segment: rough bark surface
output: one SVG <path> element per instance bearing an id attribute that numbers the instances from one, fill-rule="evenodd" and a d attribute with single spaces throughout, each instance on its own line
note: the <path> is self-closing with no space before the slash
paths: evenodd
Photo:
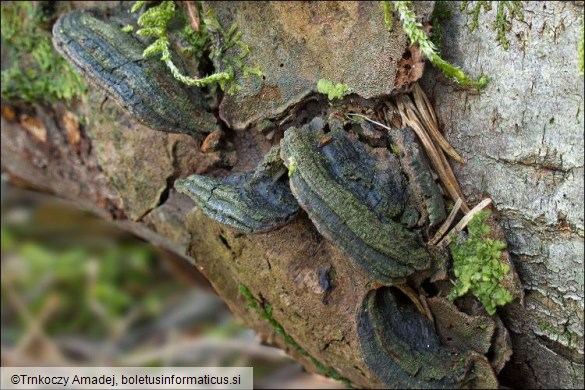
<path id="1" fill-rule="evenodd" d="M 577 46 L 584 9 L 573 3 L 542 3 L 526 4 L 524 23 L 514 23 L 508 52 L 499 47 L 490 24 L 468 33 L 466 14 L 456 12 L 444 26 L 444 57 L 473 74 L 488 73 L 492 81 L 481 95 L 458 89 L 434 70 L 428 70 L 424 80 L 450 141 L 469 163 L 456 167 L 456 174 L 470 203 L 488 194 L 499 208 L 514 262 L 525 287 L 525 305 L 515 304 L 504 310 L 504 320 L 513 337 L 514 355 L 501 376 L 504 383 L 520 387 L 580 387 L 583 383 L 583 99 L 583 76 L 578 75 Z M 248 236 L 215 222 L 193 207 L 193 201 L 171 189 L 174 179 L 196 172 L 214 175 L 226 174 L 225 167 L 235 165 L 231 157 L 200 151 L 200 145 L 189 136 L 154 132 L 136 122 L 93 89 L 74 111 L 85 120 L 82 126 L 71 125 L 65 106 L 16 108 L 14 119 L 3 114 L 1 137 L 2 170 L 14 179 L 29 186 L 57 194 L 95 212 L 150 241 L 183 255 L 210 280 L 229 307 L 267 342 L 280 346 L 315 371 L 314 361 L 294 350 L 256 311 L 249 309 L 237 286 L 244 283 L 258 301 L 271 304 L 274 317 L 308 354 L 326 366 L 334 366 L 340 374 L 360 387 L 380 386 L 361 358 L 356 329 L 356 311 L 372 286 L 333 245 L 322 238 L 303 213 L 295 222 L 275 232 Z M 238 158 L 235 171 L 250 170 L 277 140 L 268 138 L 256 131 L 242 131 L 231 134 Z M 328 276 L 333 289 L 323 288 L 322 275 Z M 22 116 L 39 119 L 33 127 Z"/>
<path id="2" fill-rule="evenodd" d="M 496 7 L 481 20 L 477 30 L 469 32 L 470 17 L 454 8 L 453 17 L 444 23 L 443 44 L 444 57 L 452 63 L 462 64 L 465 71 L 477 76 L 482 73 L 490 75 L 490 83 L 479 95 L 457 89 L 434 69 L 427 69 L 423 83 L 428 94 L 433 97 L 438 115 L 443 122 L 447 138 L 469 163 L 453 167 L 465 194 L 471 202 L 482 195 L 490 195 L 499 210 L 512 257 L 525 289 L 525 306 L 515 304 L 504 310 L 506 324 L 513 338 L 514 354 L 503 375 L 511 385 L 522 387 L 583 387 L 583 316 L 584 300 L 583 267 L 584 251 L 583 242 L 584 150 L 583 129 L 584 97 L 583 76 L 578 73 L 577 47 L 583 23 L 583 6 L 577 2 L 528 2 L 524 9 L 524 22 L 514 21 L 508 35 L 511 45 L 506 52 L 496 40 L 491 21 L 495 20 Z"/>

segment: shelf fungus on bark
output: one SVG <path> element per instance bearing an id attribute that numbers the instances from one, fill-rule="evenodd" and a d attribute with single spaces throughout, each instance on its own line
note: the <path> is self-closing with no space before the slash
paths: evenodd
<path id="1" fill-rule="evenodd" d="M 53 27 L 53 40 L 56 48 L 89 82 L 132 114 L 136 119 L 154 130 L 195 135 L 199 133 L 209 133 L 217 129 L 217 123 L 213 115 L 205 110 L 202 97 L 197 89 L 182 85 L 157 57 L 143 59 L 142 54 L 146 46 L 135 35 L 122 31 L 122 27 L 133 21 L 129 17 L 118 14 L 106 15 L 106 11 L 96 10 L 76 10 L 60 17 Z"/>
<path id="2" fill-rule="evenodd" d="M 206 215 L 220 222 L 236 228 L 246 233 L 258 233 L 270 231 L 289 223 L 296 215 L 299 209 L 298 204 L 290 191 L 287 183 L 280 178 L 287 172 L 279 156 L 279 147 L 273 147 L 254 171 L 221 179 L 197 175 L 190 176 L 183 180 L 177 180 L 175 188 L 193 199 Z"/>
<path id="3" fill-rule="evenodd" d="M 294 128 L 288 129 L 281 143 L 281 155 L 289 170 L 291 190 L 320 233 L 330 240 L 347 255 L 355 266 L 368 274 L 374 281 L 384 284 L 394 284 L 404 281 L 409 275 L 429 268 L 432 258 L 421 242 L 417 233 L 406 229 L 403 223 L 409 193 L 398 158 L 385 148 L 371 149 L 344 130 L 335 130 L 325 134 L 306 125 L 303 129 Z"/>
<path id="4" fill-rule="evenodd" d="M 488 361 L 478 353 L 471 351 L 460 353 L 451 352 L 442 346 L 431 321 L 417 310 L 413 303 L 396 289 L 390 286 L 369 292 L 363 302 L 358 315 L 358 336 L 363 357 L 366 363 L 381 381 L 390 388 L 497 388 L 497 380 Z"/>
<path id="5" fill-rule="evenodd" d="M 428 161 L 420 145 L 416 140 L 415 132 L 409 128 L 393 128 L 388 132 L 392 142 L 396 147 L 399 159 L 403 170 L 409 180 L 410 195 L 416 200 L 410 203 L 414 205 L 419 216 L 419 221 L 414 221 L 416 226 L 420 226 L 432 227 L 440 225 L 446 218 L 446 210 L 442 194 L 438 186 L 432 176 Z"/>

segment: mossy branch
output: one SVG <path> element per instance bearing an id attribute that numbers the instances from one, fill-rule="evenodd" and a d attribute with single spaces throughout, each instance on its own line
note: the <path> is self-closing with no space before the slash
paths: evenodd
<path id="1" fill-rule="evenodd" d="M 438 53 L 438 50 L 422 28 L 422 24 L 416 20 L 416 16 L 414 12 L 411 8 L 411 1 L 393 1 L 392 3 L 402 23 L 404 31 L 408 37 L 411 45 L 417 45 L 432 64 L 442 71 L 446 76 L 461 85 L 468 86 L 472 86 L 481 89 L 487 85 L 488 79 L 487 75 L 483 75 L 477 80 L 472 80 L 459 68 L 442 59 Z M 388 22 L 391 18 L 389 1 L 383 1 L 383 6 L 387 28 L 391 30 L 392 26 Z"/>

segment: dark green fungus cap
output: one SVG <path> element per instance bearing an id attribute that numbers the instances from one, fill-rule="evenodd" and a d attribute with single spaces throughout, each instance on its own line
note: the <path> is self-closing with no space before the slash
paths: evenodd
<path id="1" fill-rule="evenodd" d="M 195 88 L 187 87 L 174 78 L 170 71 L 160 59 L 153 58 L 143 59 L 142 54 L 147 45 L 138 39 L 135 35 L 122 31 L 123 27 L 132 21 L 129 16 L 119 15 L 106 16 L 105 11 L 95 10 L 76 10 L 60 17 L 53 27 L 53 39 L 56 48 L 83 76 L 86 80 L 115 101 L 142 123 L 155 130 L 193 135 L 210 133 L 217 128 L 216 118 L 205 109 L 201 93 Z"/>
<path id="2" fill-rule="evenodd" d="M 345 253 L 356 267 L 364 271 L 376 281 L 383 284 L 398 284 L 415 272 L 427 269 L 431 261 L 431 256 L 422 244 L 416 232 L 410 231 L 398 222 L 407 198 L 400 164 L 388 150 L 382 149 L 375 153 L 343 131 L 334 131 L 326 134 L 327 142 L 323 142 L 324 136 L 308 126 L 302 129 L 292 128 L 287 131 L 281 143 L 283 161 L 289 167 L 291 188 L 300 205 L 307 213 L 319 231 Z"/>
<path id="3" fill-rule="evenodd" d="M 255 171 L 220 179 L 196 175 L 190 176 L 183 180 L 177 180 L 175 187 L 178 191 L 187 195 L 193 199 L 206 215 L 220 222 L 236 228 L 246 233 L 260 233 L 272 230 L 287 224 L 296 216 L 299 209 L 298 204 L 292 194 L 283 174 L 286 170 L 278 156 L 278 147 L 274 147 L 265 157 Z"/>
<path id="4" fill-rule="evenodd" d="M 441 343 L 432 322 L 417 310 L 413 303 L 397 289 L 389 286 L 369 292 L 363 302 L 358 315 L 358 334 L 362 354 L 366 363 L 381 381 L 391 388 L 497 388 L 497 380 L 489 363 L 484 357 L 474 352 L 457 353 L 446 349 Z"/>

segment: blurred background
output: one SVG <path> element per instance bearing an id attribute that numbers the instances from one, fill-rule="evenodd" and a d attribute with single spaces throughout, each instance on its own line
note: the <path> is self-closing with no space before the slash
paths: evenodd
<path id="1" fill-rule="evenodd" d="M 232 315 L 204 278 L 182 258 L 152 245 L 54 197 L 14 187 L 3 176 L 1 194 L 1 361 L 4 366 L 248 366 L 254 367 L 254 384 L 258 388 L 344 388 L 341 383 L 307 372 L 280 350 L 262 345 L 252 331 L 243 327 Z"/>

